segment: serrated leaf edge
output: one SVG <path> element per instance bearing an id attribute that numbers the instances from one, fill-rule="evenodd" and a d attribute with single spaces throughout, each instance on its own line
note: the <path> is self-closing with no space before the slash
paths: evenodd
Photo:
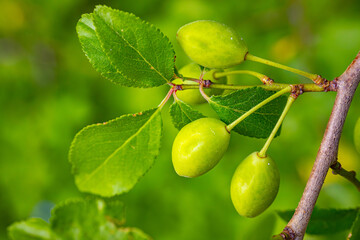
<path id="1" fill-rule="evenodd" d="M 203 116 L 203 117 L 207 117 L 200 112 L 195 109 L 194 109 L 188 104 L 184 102 L 179 99 L 175 99 L 173 103 L 173 104 L 171 104 L 169 108 L 170 114 L 173 124 L 175 127 L 175 128 L 180 129 L 178 128 L 177 128 L 174 123 L 175 122 L 173 117 L 172 116 L 171 112 L 172 108 L 172 106 L 176 106 L 174 104 L 177 104 L 177 102 L 181 102 L 181 103 L 190 107 L 191 109 L 192 110 L 197 113 Z M 188 119 L 191 119 L 186 113 L 185 111 L 182 111 Z M 178 104 L 181 110 L 182 110 L 181 105 L 182 104 Z"/>
<path id="2" fill-rule="evenodd" d="M 131 114 L 125 114 L 117 118 L 101 123 L 97 123 L 89 125 L 80 130 L 75 136 L 70 146 L 69 154 L 68 159 L 72 166 L 72 174 L 75 175 L 75 167 L 72 161 L 72 157 L 74 149 L 74 144 L 82 133 L 84 131 L 95 126 L 99 126 L 103 125 L 131 116 L 135 117 L 140 115 L 144 113 L 145 112 L 155 110 L 151 117 L 150 118 L 141 128 L 143 128 L 149 121 L 151 119 L 160 111 L 163 109 L 158 107 L 154 108 L 143 111 L 141 113 Z M 97 195 L 106 197 L 118 195 L 125 193 L 131 190 L 142 177 L 150 170 L 153 165 L 152 165 L 140 176 L 139 177 L 132 187 L 126 190 L 121 190 L 123 191 L 114 194 L 108 195 L 100 194 L 96 192 L 90 191 L 84 191 L 86 192 L 90 192 Z M 161 141 L 160 142 L 159 147 L 154 155 L 153 160 L 155 160 L 159 154 L 161 146 Z M 162 126 L 162 119 L 160 114 L 161 125 L 160 134 L 160 140 L 162 139 L 163 135 Z M 138 130 L 136 133 L 140 132 Z M 81 190 L 82 192 L 81 188 L 77 187 Z"/>
<path id="3" fill-rule="evenodd" d="M 137 85 L 137 81 L 133 79 L 129 79 L 122 74 L 119 70 L 115 68 L 114 64 L 105 52 L 103 47 L 96 33 L 96 30 L 92 28 L 88 25 L 86 24 L 82 21 L 83 17 L 88 16 L 92 17 L 93 18 L 92 13 L 85 13 L 87 14 L 82 14 L 81 17 L 78 22 L 76 28 L 78 33 L 79 24 L 81 23 L 85 25 L 87 27 L 94 31 L 96 37 L 100 44 L 100 49 L 101 47 L 102 51 L 107 58 L 107 59 L 112 67 L 114 68 L 115 72 L 103 72 L 99 71 L 94 67 L 94 63 L 92 59 L 90 58 L 85 50 L 83 45 L 78 34 L 79 41 L 83 52 L 90 63 L 93 67 L 96 72 L 100 73 L 101 77 L 102 76 L 114 84 L 126 87 L 141 88 L 146 88 L 145 86 L 141 86 Z M 134 83 L 134 85 L 129 84 L 129 85 L 122 83 L 117 82 L 110 78 L 105 75 L 106 74 L 112 74 L 115 73 L 119 74 L 125 79 L 132 83 Z M 92 23 L 93 25 L 93 20 Z"/>
<path id="4" fill-rule="evenodd" d="M 146 21 L 138 17 L 132 13 L 127 12 L 116 9 L 114 9 L 105 5 L 97 5 L 94 10 L 92 14 L 96 14 L 97 9 L 102 8 L 106 8 L 112 11 L 118 12 L 129 16 L 133 17 L 138 20 L 143 24 L 147 25 L 150 28 L 155 30 L 160 33 L 163 39 L 167 40 L 168 48 L 169 46 L 172 51 L 174 56 L 174 61 L 173 72 L 174 74 L 175 62 L 175 52 L 173 48 L 173 46 L 168 37 L 164 34 L 158 28 Z M 129 44 L 130 47 L 132 48 L 143 58 L 145 62 L 149 64 L 149 66 L 153 68 L 166 82 L 157 86 L 161 86 L 167 83 L 171 82 L 172 78 L 171 79 L 167 79 L 160 73 L 143 57 L 141 53 L 140 53 L 125 39 L 121 36 L 113 29 L 109 26 L 116 34 Z M 117 71 L 120 74 L 126 79 L 135 82 L 133 81 L 137 82 L 136 80 L 124 75 L 120 70 L 118 70 L 111 60 L 109 61 L 113 64 L 112 65 Z M 104 50 L 103 44 L 98 35 L 97 31 L 95 31 L 96 34 L 99 40 L 101 46 L 103 50 Z M 104 52 L 108 57 L 110 59 L 107 53 L 104 51 Z M 145 86 L 138 86 L 140 88 Z"/>

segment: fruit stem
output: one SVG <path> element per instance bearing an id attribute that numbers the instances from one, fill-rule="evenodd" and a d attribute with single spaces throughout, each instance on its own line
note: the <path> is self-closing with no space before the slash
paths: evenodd
<path id="1" fill-rule="evenodd" d="M 208 87 L 211 88 L 221 89 L 234 90 L 239 90 L 251 88 L 255 87 L 259 87 L 269 91 L 278 91 L 288 87 L 291 84 L 280 83 L 276 83 L 264 85 L 254 85 L 250 86 L 240 85 L 233 85 L 223 84 L 213 83 Z M 325 91 L 323 87 L 317 85 L 312 83 L 308 83 L 310 84 L 302 84 L 301 83 L 303 92 L 323 92 Z M 200 86 L 197 84 L 179 84 L 182 86 L 182 90 L 191 89 L 196 89 Z"/>
<path id="2" fill-rule="evenodd" d="M 286 93 L 291 92 L 292 89 L 291 86 L 289 86 L 279 91 L 267 98 L 263 101 L 258 104 L 245 113 L 233 122 L 226 126 L 226 128 L 229 132 L 238 124 L 247 117 L 256 111 L 260 108 L 268 103 L 273 100 L 282 95 Z"/>
<path id="3" fill-rule="evenodd" d="M 265 157 L 266 157 L 266 153 L 272 141 L 281 125 L 284 119 L 292 104 L 295 100 L 297 98 L 292 95 L 291 94 L 288 98 L 287 102 L 283 111 L 281 115 L 271 133 L 266 142 L 261 150 L 258 154 L 258 156 L 262 158 Z"/>
<path id="4" fill-rule="evenodd" d="M 204 85 L 202 81 L 199 86 L 199 90 L 201 94 L 205 99 L 205 100 L 209 102 L 210 98 L 204 91 L 203 88 Z"/>
<path id="5" fill-rule="evenodd" d="M 166 103 L 169 99 L 173 93 L 174 91 L 175 93 L 175 86 L 171 88 L 165 97 L 158 106 L 158 108 L 159 108 L 161 109 Z"/>
<path id="6" fill-rule="evenodd" d="M 254 71 L 244 70 L 235 70 L 237 71 L 219 72 L 215 72 L 213 73 L 213 77 L 216 79 L 226 76 L 230 75 L 245 74 L 251 75 L 257 78 L 262 82 L 265 84 L 268 84 L 273 82 L 270 78 L 265 75 Z"/>
<path id="7" fill-rule="evenodd" d="M 286 70 L 297 74 L 301 75 L 310 79 L 316 83 L 319 81 L 320 76 L 316 74 L 312 74 L 301 70 L 286 66 L 272 61 L 255 56 L 249 53 L 246 56 L 246 60 L 254 61 L 257 62 L 272 66 L 278 68 Z"/>

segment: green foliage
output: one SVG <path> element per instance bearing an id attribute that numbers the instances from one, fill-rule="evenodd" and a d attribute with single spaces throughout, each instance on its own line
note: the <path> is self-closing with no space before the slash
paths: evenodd
<path id="1" fill-rule="evenodd" d="M 353 240 L 359 240 L 360 238 L 360 212 L 359 210 L 356 218 L 352 226 L 349 236 L 352 236 L 348 239 Z"/>
<path id="2" fill-rule="evenodd" d="M 124 115 L 116 119 L 100 124 L 90 125 L 79 132 L 76 136 L 72 144 L 69 156 L 70 161 L 73 166 L 73 171 L 78 188 L 82 191 L 88 192 L 104 196 L 111 196 L 125 192 L 131 189 L 135 184 L 148 170 L 153 165 L 155 157 L 159 154 L 160 142 L 162 134 L 162 124 L 160 108 L 155 108 L 150 110 L 136 114 Z"/>
<path id="3" fill-rule="evenodd" d="M 43 220 L 38 218 L 33 218 L 26 221 L 19 222 L 12 225 L 8 228 L 10 238 L 14 240 L 52 240 L 59 239 L 52 231 L 49 224 Z"/>
<path id="4" fill-rule="evenodd" d="M 41 219 L 33 218 L 23 222 L 15 223 L 8 228 L 9 236 L 14 240 L 83 240 L 88 239 L 111 240 L 149 240 L 150 238 L 140 230 L 133 228 L 123 227 L 124 221 L 123 205 L 120 201 L 112 200 L 90 199 L 92 200 L 81 200 L 67 201 L 57 206 L 53 209 L 50 224 Z"/>
<path id="5" fill-rule="evenodd" d="M 97 6 L 92 14 L 85 14 L 80 20 L 77 27 L 78 36 L 84 51 L 96 70 L 100 72 L 104 76 L 114 82 L 124 86 L 137 87 L 153 87 L 162 85 L 168 82 L 172 79 L 174 72 L 174 52 L 168 39 L 156 28 L 131 14 L 117 10 L 104 6 Z"/>
<path id="6" fill-rule="evenodd" d="M 203 114 L 194 109 L 189 105 L 182 101 L 176 98 L 172 105 L 171 103 L 170 110 L 169 108 L 172 122 L 177 129 L 179 130 L 189 123 L 195 120 L 205 117 Z"/>
<path id="7" fill-rule="evenodd" d="M 41 207 L 44 201 L 55 203 L 81 194 L 74 184 L 67 158 L 69 146 L 76 132 L 87 124 L 105 121 L 126 113 L 138 112 L 157 105 L 166 86 L 152 89 L 122 88 L 100 80 L 99 74 L 91 68 L 78 43 L 74 27 L 81 13 L 93 11 L 93 1 L 38 1 L 2 0 L 0 6 L 0 80 L 0 239 L 6 239 L 6 226 L 31 216 L 47 218 L 49 212 Z M 244 33 L 253 53 L 321 74 L 328 79 L 333 79 L 341 74 L 354 57 L 359 47 L 358 41 L 353 41 L 360 37 L 359 0 L 350 0 L 348 5 L 334 1 L 301 1 L 284 4 L 274 1 L 261 0 L 255 4 L 250 1 L 229 0 L 225 5 L 223 1 L 156 0 L 132 1 L 110 1 L 105 2 L 110 6 L 133 13 L 155 25 L 175 43 L 176 30 L 185 23 L 200 19 L 214 19 L 232 26 L 238 32 Z M 161 153 L 156 165 L 133 191 L 120 197 L 126 202 L 129 224 L 138 226 L 150 233 L 156 239 L 188 240 L 219 239 L 256 239 L 259 229 L 272 226 L 272 222 L 257 222 L 263 215 L 253 219 L 239 218 L 231 205 L 228 194 L 229 175 L 239 163 L 231 160 L 246 157 L 248 153 L 260 148 L 264 141 L 237 135 L 233 136 L 227 154 L 216 170 L 191 182 L 175 175 L 170 161 L 171 145 L 176 133 L 167 114 L 163 114 L 165 134 Z M 272 209 L 294 208 L 298 202 L 305 183 L 298 173 L 303 171 L 303 158 L 312 162 L 323 133 L 325 121 L 331 110 L 334 94 L 314 94 L 308 93 L 297 100 L 285 123 L 286 129 L 271 147 L 271 155 L 276 158 L 282 177 L 281 188 Z M 359 204 L 360 196 L 350 185 L 341 181 L 334 181 L 326 185 L 316 204 L 323 207 L 351 207 Z M 96 68 L 112 65 L 108 78 L 120 84 L 134 85 L 119 74 L 105 53 L 96 34 L 92 18 L 94 14 L 89 14 L 85 23 L 89 24 L 88 32 L 82 33 L 88 40 L 80 37 L 80 41 L 88 41 L 88 49 L 95 40 L 95 53 L 100 59 Z M 353 126 L 359 116 L 360 96 L 357 92 L 350 110 L 342 136 L 342 142 L 346 149 L 353 150 Z M 257 64 L 256 71 L 262 72 L 278 81 L 303 82 L 301 77 Z M 178 68 L 189 62 L 179 45 L 174 43 Z M 231 83 L 253 84 L 253 78 L 245 76 L 231 76 Z M 318 238 L 329 240 L 346 239 L 333 235 Z M 212 115 L 204 105 L 197 107 L 207 115 Z M 279 233 L 284 227 L 282 222 L 274 232 Z M 243 67 L 253 68 L 252 63 L 244 63 Z M 359 171 L 359 164 L 352 168 L 348 170 Z M 354 152 L 351 159 L 359 158 Z M 214 202 L 221 207 L 214 209 Z M 139 81 L 137 85 L 145 86 Z M 293 18 L 294 14 L 300 18 Z"/>
<path id="8" fill-rule="evenodd" d="M 211 106 L 225 123 L 229 124 L 256 105 L 275 93 L 256 87 L 250 89 L 239 90 L 224 96 L 211 96 L 209 103 Z M 286 103 L 286 97 L 280 95 L 280 97 L 272 101 L 259 109 L 236 126 L 233 130 L 238 133 L 246 136 L 260 138 L 265 138 L 269 136 L 276 123 L 279 118 Z M 278 131 L 277 135 L 281 134 Z"/>
<path id="9" fill-rule="evenodd" d="M 350 230 L 358 214 L 359 210 L 358 208 L 354 209 L 321 209 L 315 208 L 313 212 L 307 228 L 306 233 L 310 234 L 319 235 L 329 235 L 348 230 Z M 288 221 L 290 220 L 294 212 L 292 209 L 288 211 L 277 211 L 278 214 L 283 220 Z"/>

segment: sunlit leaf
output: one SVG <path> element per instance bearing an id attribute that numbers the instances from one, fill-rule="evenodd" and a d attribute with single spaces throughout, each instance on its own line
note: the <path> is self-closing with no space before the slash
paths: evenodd
<path id="1" fill-rule="evenodd" d="M 109 67 L 110 73 L 101 67 L 97 67 L 102 73 L 106 77 L 124 86 L 145 87 L 153 87 L 165 84 L 171 80 L 174 74 L 174 52 L 168 38 L 163 35 L 157 28 L 129 13 L 115 10 L 105 6 L 97 6 L 92 15 L 92 22 L 94 25 L 96 34 L 98 41 L 95 40 L 93 31 L 88 28 L 94 29 L 90 24 L 89 17 L 85 15 L 89 33 L 88 37 L 80 31 L 80 40 L 83 44 L 83 48 L 89 57 L 91 55 L 95 68 L 102 64 L 102 59 L 104 59 L 105 65 L 108 66 L 110 61 L 113 67 Z M 96 59 L 97 56 L 94 52 L 99 53 L 100 59 Z M 100 49 L 99 42 L 101 43 L 102 52 L 96 50 Z M 104 52 L 108 58 L 105 61 Z M 112 71 L 116 68 L 116 72 Z"/>
<path id="2" fill-rule="evenodd" d="M 228 124 L 230 124 L 253 107 L 267 98 L 274 94 L 274 92 L 265 90 L 261 88 L 256 87 L 248 89 L 239 90 L 224 96 L 211 96 L 209 103 L 219 116 L 221 120 Z M 286 96 L 280 96 L 274 100 L 259 109 L 236 126 L 233 131 L 246 136 L 260 138 L 265 138 L 269 136 L 281 114 L 286 103 Z M 277 134 L 278 136 L 280 133 L 280 129 Z"/>
<path id="3" fill-rule="evenodd" d="M 162 123 L 160 109 L 156 108 L 135 114 L 124 115 L 116 119 L 100 124 L 90 125 L 79 132 L 76 136 L 72 144 L 69 156 L 70 161 L 73 166 L 73 173 L 75 177 L 76 184 L 81 191 L 89 192 L 103 196 L 111 196 L 125 192 L 130 190 L 136 183 L 148 170 L 153 165 L 155 157 L 159 154 L 160 140 L 162 133 Z"/>
<path id="4" fill-rule="evenodd" d="M 182 101 L 178 99 L 176 99 L 172 105 L 170 107 L 170 113 L 172 121 L 175 127 L 180 130 L 183 127 L 189 123 L 200 118 L 206 117 L 204 115 L 194 109 L 189 105 Z"/>

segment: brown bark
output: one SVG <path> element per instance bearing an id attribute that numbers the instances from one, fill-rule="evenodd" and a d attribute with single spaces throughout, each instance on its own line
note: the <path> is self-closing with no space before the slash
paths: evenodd
<path id="1" fill-rule="evenodd" d="M 339 142 L 346 117 L 355 92 L 360 80 L 360 52 L 342 75 L 331 82 L 333 88 L 336 88 L 337 93 L 334 105 L 315 161 L 313 168 L 298 206 L 292 218 L 287 225 L 284 230 L 289 239 L 299 240 L 303 239 L 307 226 L 327 173 L 331 165 L 335 163 L 337 159 Z"/>

